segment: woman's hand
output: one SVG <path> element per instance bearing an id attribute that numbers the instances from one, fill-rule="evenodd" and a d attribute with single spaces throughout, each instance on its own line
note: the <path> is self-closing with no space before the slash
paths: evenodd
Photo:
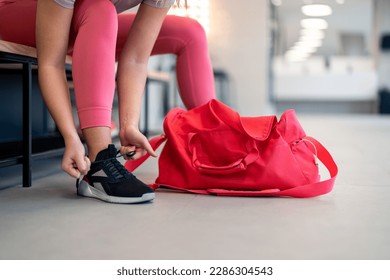
<path id="1" fill-rule="evenodd" d="M 147 138 L 141 133 L 137 127 L 130 126 L 124 129 L 121 129 L 120 134 L 120 139 L 121 145 L 120 152 L 126 160 L 129 159 L 137 159 L 148 153 L 153 157 L 157 157 L 157 155 L 151 146 Z"/>
<path id="2" fill-rule="evenodd" d="M 80 140 L 73 140 L 75 141 L 65 142 L 65 151 L 63 156 L 62 165 L 62 169 L 71 176 L 77 179 L 82 175 L 86 175 L 90 168 L 91 163 L 89 159 L 85 154 L 85 150 Z"/>

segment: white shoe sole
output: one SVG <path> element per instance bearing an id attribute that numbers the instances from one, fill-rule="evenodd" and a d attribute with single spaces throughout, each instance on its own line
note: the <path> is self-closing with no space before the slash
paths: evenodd
<path id="1" fill-rule="evenodd" d="M 129 204 L 141 203 L 153 200 L 155 197 L 155 193 L 148 193 L 144 194 L 140 197 L 122 197 L 110 196 L 103 192 L 92 187 L 86 182 L 84 180 L 80 180 L 82 181 L 78 184 L 77 190 L 77 194 L 81 196 L 99 199 L 103 201 L 112 203 Z"/>

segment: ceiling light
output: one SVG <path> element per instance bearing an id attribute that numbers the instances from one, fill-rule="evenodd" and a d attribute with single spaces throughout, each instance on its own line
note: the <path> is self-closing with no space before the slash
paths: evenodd
<path id="1" fill-rule="evenodd" d="M 282 0 L 273 0 L 271 1 L 273 5 L 277 6 L 281 6 L 282 4 Z"/>
<path id="2" fill-rule="evenodd" d="M 325 36 L 325 34 L 323 30 L 317 29 L 302 29 L 300 32 L 301 36 L 304 37 L 309 37 L 315 39 L 323 39 Z"/>
<path id="3" fill-rule="evenodd" d="M 305 46 L 294 45 L 291 49 L 291 51 L 294 51 L 302 53 L 309 54 L 313 53 L 317 51 L 317 47 Z"/>
<path id="4" fill-rule="evenodd" d="M 307 16 L 319 17 L 331 15 L 332 13 L 332 9 L 330 6 L 322 4 L 312 4 L 310 5 L 303 5 L 301 9 L 303 14 Z"/>
<path id="5" fill-rule="evenodd" d="M 295 45 L 298 46 L 305 46 L 310 47 L 317 48 L 321 46 L 322 46 L 323 43 L 322 40 L 306 40 L 301 38 L 300 41 L 296 42 Z"/>
<path id="6" fill-rule="evenodd" d="M 293 50 L 289 50 L 285 55 L 286 60 L 293 62 L 300 62 L 306 60 L 310 55 L 307 53 L 306 53 L 299 51 Z"/>
<path id="7" fill-rule="evenodd" d="M 305 19 L 302 19 L 301 22 L 301 26 L 306 29 L 327 29 L 328 27 L 328 23 L 324 19 L 314 18 L 309 18 Z"/>

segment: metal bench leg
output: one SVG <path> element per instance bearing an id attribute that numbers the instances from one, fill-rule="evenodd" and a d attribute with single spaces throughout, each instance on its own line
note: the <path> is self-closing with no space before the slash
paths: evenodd
<path id="1" fill-rule="evenodd" d="M 147 79 L 145 88 L 144 97 L 144 128 L 143 133 L 147 138 L 149 135 L 149 87 L 150 83 L 149 79 Z"/>
<path id="2" fill-rule="evenodd" d="M 163 85 L 163 109 L 164 117 L 166 116 L 170 109 L 170 104 L 169 91 L 170 83 L 168 82 L 164 82 Z"/>
<path id="3" fill-rule="evenodd" d="M 32 132 L 31 109 L 32 81 L 32 64 L 27 62 L 28 63 L 23 63 L 23 99 L 23 135 L 22 137 L 23 141 L 22 161 L 23 175 L 23 187 L 29 187 L 32 185 L 31 172 L 32 150 Z"/>

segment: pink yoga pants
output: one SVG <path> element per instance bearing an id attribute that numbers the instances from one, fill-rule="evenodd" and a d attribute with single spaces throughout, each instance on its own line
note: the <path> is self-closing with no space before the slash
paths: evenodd
<path id="1" fill-rule="evenodd" d="M 72 69 L 78 114 L 81 128 L 101 126 L 110 126 L 111 122 L 112 105 L 115 88 L 115 62 L 124 44 L 135 15 L 127 13 L 117 14 L 111 0 L 76 0 L 70 35 L 70 48 L 73 59 Z M 177 58 L 176 70 L 180 96 L 185 106 L 189 109 L 203 104 L 215 97 L 214 80 L 210 61 L 205 33 L 200 24 L 191 19 L 174 16 L 167 16 L 164 22 L 151 55 L 164 54 L 175 54 Z M 36 0 L 0 0 L 0 39 L 35 47 L 35 28 Z"/>

